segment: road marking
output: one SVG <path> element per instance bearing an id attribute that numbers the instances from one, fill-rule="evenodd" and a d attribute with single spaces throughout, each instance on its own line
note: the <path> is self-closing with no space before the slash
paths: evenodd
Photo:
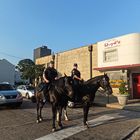
<path id="1" fill-rule="evenodd" d="M 82 131 L 86 130 L 88 128 L 86 128 L 82 125 L 76 125 L 78 126 L 71 127 L 55 132 L 42 137 L 35 140 L 64 140 L 62 139 L 67 138 L 73 135 Z M 88 121 L 90 127 L 93 127 L 101 124 L 106 123 L 106 122 L 116 118 L 118 116 L 114 116 L 104 115 L 102 116 L 92 120 Z"/>

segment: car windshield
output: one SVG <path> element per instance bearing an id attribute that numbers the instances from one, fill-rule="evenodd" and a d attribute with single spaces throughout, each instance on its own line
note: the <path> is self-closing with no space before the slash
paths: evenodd
<path id="1" fill-rule="evenodd" d="M 27 90 L 34 90 L 34 87 L 31 86 L 27 86 Z"/>
<path id="2" fill-rule="evenodd" d="M 11 85 L 7 84 L 0 84 L 0 91 L 5 90 L 14 90 L 14 89 Z"/>

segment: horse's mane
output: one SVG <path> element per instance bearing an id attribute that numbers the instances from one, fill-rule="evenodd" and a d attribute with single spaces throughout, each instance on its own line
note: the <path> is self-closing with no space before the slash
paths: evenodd
<path id="1" fill-rule="evenodd" d="M 64 79 L 65 77 L 66 76 L 62 76 L 60 77 L 56 80 L 56 81 L 60 79 Z M 68 78 L 72 76 L 67 76 Z"/>
<path id="2" fill-rule="evenodd" d="M 58 81 L 62 79 L 64 79 L 64 75 L 63 77 L 59 77 L 56 81 Z"/>
<path id="3" fill-rule="evenodd" d="M 92 81 L 92 83 L 96 82 L 105 75 L 100 75 L 98 76 L 97 76 L 87 80 L 87 81 L 84 82 L 84 84 L 90 84 Z"/>
<path id="4" fill-rule="evenodd" d="M 55 85 L 59 85 L 59 84 L 64 82 L 64 77 L 59 77 L 57 80 L 53 81 L 54 86 Z"/>
<path id="5" fill-rule="evenodd" d="M 57 80 L 53 81 L 54 84 L 59 85 L 61 83 L 59 82 L 64 82 L 65 76 L 61 76 L 63 77 L 59 77 Z M 68 78 L 72 76 L 67 76 Z"/>

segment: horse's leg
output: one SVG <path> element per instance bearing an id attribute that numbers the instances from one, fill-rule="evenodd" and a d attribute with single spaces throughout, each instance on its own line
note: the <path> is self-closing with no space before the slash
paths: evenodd
<path id="1" fill-rule="evenodd" d="M 84 116 L 83 120 L 84 126 L 86 126 L 88 128 L 87 118 L 88 118 L 89 107 L 90 107 L 89 103 L 85 102 L 83 105 L 83 110 Z"/>
<path id="2" fill-rule="evenodd" d="M 40 106 L 40 110 L 39 121 L 41 122 L 43 120 L 42 113 L 42 109 L 45 103 L 42 99 L 40 103 L 41 105 Z"/>
<path id="3" fill-rule="evenodd" d="M 66 107 L 66 105 L 63 110 L 62 108 L 62 110 L 64 114 L 64 118 L 67 122 L 69 120 L 68 117 Z M 59 118 L 60 114 L 58 109 L 57 111 L 57 119 L 56 117 L 57 122 L 59 122 Z"/>
<path id="4" fill-rule="evenodd" d="M 63 109 L 64 113 L 64 117 L 66 121 L 70 120 L 68 119 L 67 110 L 66 111 L 67 106 L 64 106 L 64 111 Z"/>
<path id="5" fill-rule="evenodd" d="M 56 119 L 57 123 L 59 120 L 59 111 L 57 109 L 57 114 Z"/>
<path id="6" fill-rule="evenodd" d="M 59 114 L 59 119 L 58 124 L 61 130 L 63 127 L 61 121 L 62 111 L 62 107 L 60 107 L 58 108 Z"/>
<path id="7" fill-rule="evenodd" d="M 54 103 L 52 103 L 52 131 L 53 133 L 56 129 L 55 125 L 56 113 L 57 113 L 56 110 L 56 104 Z"/>
<path id="8" fill-rule="evenodd" d="M 39 123 L 39 116 L 40 118 L 39 113 L 39 108 L 40 110 L 39 106 L 40 102 L 39 104 L 39 100 L 40 99 L 36 98 L 37 102 L 36 103 L 37 114 L 37 118 L 36 122 Z"/>

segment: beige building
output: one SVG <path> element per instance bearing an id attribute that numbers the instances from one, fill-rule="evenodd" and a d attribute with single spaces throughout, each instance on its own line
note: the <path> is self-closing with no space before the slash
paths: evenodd
<path id="1" fill-rule="evenodd" d="M 70 75 L 74 63 L 78 63 L 79 68 L 77 68 L 81 71 L 81 75 L 84 80 L 88 80 L 91 76 L 93 77 L 101 74 L 101 72 L 105 72 L 109 74 L 111 84 L 114 90 L 118 93 L 118 90 L 116 91 L 118 88 L 122 79 L 127 81 L 131 93 L 131 97 L 134 98 L 140 98 L 140 45 L 140 33 L 131 33 L 133 34 L 129 34 L 98 42 L 98 43 L 90 45 L 91 46 L 85 46 L 78 48 L 58 53 L 56 53 L 53 57 L 52 55 L 36 59 L 36 64 L 47 64 L 50 60 L 54 59 L 56 68 L 60 73 L 62 76 L 65 72 L 68 75 Z M 92 46 L 92 52 L 89 51 L 89 47 Z"/>
<path id="2" fill-rule="evenodd" d="M 36 64 L 43 64 L 47 65 L 49 62 L 49 61 L 54 59 L 56 68 L 60 74 L 60 75 L 64 75 L 64 73 L 68 75 L 71 75 L 71 72 L 73 68 L 73 64 L 76 63 L 78 64 L 78 69 L 79 69 L 81 73 L 81 77 L 85 80 L 89 79 L 91 75 L 90 70 L 92 70 L 92 76 L 100 75 L 99 74 L 99 72 L 95 70 L 92 69 L 96 67 L 97 67 L 97 49 L 97 44 L 92 44 L 92 51 L 90 54 L 89 47 L 90 46 L 84 46 L 79 48 L 73 49 L 66 51 L 58 53 L 57 52 L 54 56 L 52 55 L 36 59 Z M 92 63 L 92 67 L 91 65 L 90 63 Z M 90 55 L 91 53 L 91 56 Z M 91 58 L 91 61 L 90 59 Z"/>

